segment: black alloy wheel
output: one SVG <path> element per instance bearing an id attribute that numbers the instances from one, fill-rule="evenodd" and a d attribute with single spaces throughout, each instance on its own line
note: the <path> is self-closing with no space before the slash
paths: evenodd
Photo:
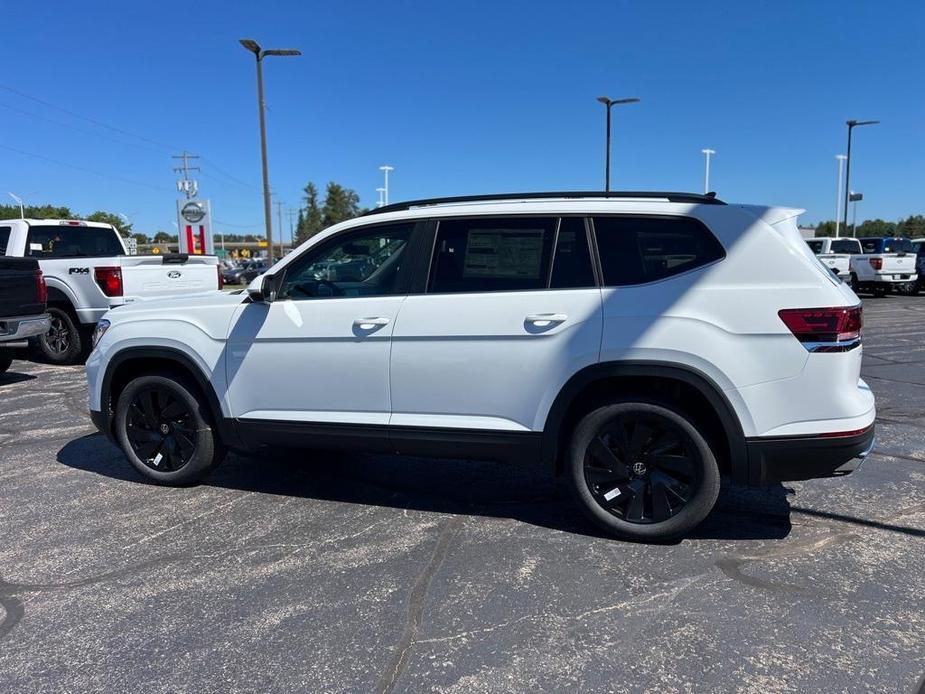
<path id="1" fill-rule="evenodd" d="M 719 473 L 717 463 L 708 443 L 690 418 L 667 404 L 644 402 L 628 402 L 606 406 L 587 415 L 576 428 L 569 454 L 574 492 L 589 518 L 610 532 L 633 539 L 650 540 L 669 539 L 692 529 L 711 511 L 719 492 Z"/>
<path id="2" fill-rule="evenodd" d="M 164 472 L 173 472 L 179 470 L 189 462 L 196 452 L 196 429 L 193 414 L 187 403 L 168 387 L 152 385 L 138 391 L 131 400 L 126 425 L 126 438 L 139 459 L 151 469 Z"/>

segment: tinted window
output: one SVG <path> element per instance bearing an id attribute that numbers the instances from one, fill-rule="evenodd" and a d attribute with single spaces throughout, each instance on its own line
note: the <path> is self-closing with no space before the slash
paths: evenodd
<path id="1" fill-rule="evenodd" d="M 571 288 L 592 287 L 596 285 L 594 277 L 584 218 L 569 217 L 561 220 L 556 242 L 550 288 Z"/>
<path id="2" fill-rule="evenodd" d="M 428 292 L 445 293 L 531 290 L 546 288 L 557 220 L 553 218 L 479 218 L 473 219 L 440 221 L 437 231 L 428 288 Z"/>
<path id="3" fill-rule="evenodd" d="M 821 253 L 824 245 L 823 241 L 819 240 L 809 240 L 805 242 L 809 246 L 813 253 L 817 254 Z"/>
<path id="4" fill-rule="evenodd" d="M 82 257 L 107 257 L 123 255 L 124 250 L 119 241 L 117 232 L 110 228 L 56 225 L 39 225 L 29 227 L 26 250 L 27 254 L 39 258 Z"/>
<path id="5" fill-rule="evenodd" d="M 395 294 L 400 291 L 398 277 L 413 228 L 413 223 L 380 226 L 360 232 L 346 235 L 308 251 L 287 269 L 278 298 L 296 300 L 341 297 L 376 296 Z"/>
<path id="6" fill-rule="evenodd" d="M 10 236 L 11 232 L 11 227 L 0 227 L 0 257 L 6 254 Z"/>
<path id="7" fill-rule="evenodd" d="M 898 253 L 902 252 L 907 253 L 914 253 L 915 251 L 914 245 L 912 244 L 911 240 L 904 238 L 890 238 L 884 240 L 884 252 L 889 253 Z"/>
<path id="8" fill-rule="evenodd" d="M 878 253 L 882 252 L 883 239 L 876 238 L 872 239 L 865 238 L 860 240 L 863 253 L 867 254 Z"/>
<path id="9" fill-rule="evenodd" d="M 593 221 L 603 274 L 604 283 L 609 286 L 630 285 L 653 281 L 675 275 L 720 259 L 725 255 L 722 247 L 712 234 L 700 223 L 690 218 L 679 218 L 633 217 L 623 216 L 619 217 L 595 217 Z"/>
<path id="10" fill-rule="evenodd" d="M 850 254 L 855 254 L 860 253 L 860 247 L 858 241 L 853 239 L 842 239 L 833 241 L 831 245 L 831 249 L 833 253 Z"/>

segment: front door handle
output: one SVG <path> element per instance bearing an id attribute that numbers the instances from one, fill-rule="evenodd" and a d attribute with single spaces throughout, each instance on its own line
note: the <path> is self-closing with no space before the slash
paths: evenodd
<path id="1" fill-rule="evenodd" d="M 390 320 L 388 317 L 370 317 L 366 318 L 358 318 L 354 320 L 353 325 L 358 328 L 365 330 L 369 330 L 378 327 L 384 326 L 388 324 Z"/>
<path id="2" fill-rule="evenodd" d="M 568 318 L 567 314 L 559 313 L 540 313 L 536 314 L 531 314 L 525 317 L 526 322 L 530 323 L 538 327 L 547 327 L 553 324 L 565 322 Z"/>

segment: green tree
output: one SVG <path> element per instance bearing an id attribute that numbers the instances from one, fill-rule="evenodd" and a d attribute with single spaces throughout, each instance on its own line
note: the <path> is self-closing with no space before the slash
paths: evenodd
<path id="1" fill-rule="evenodd" d="M 171 241 L 171 236 L 167 232 L 159 231 L 154 234 L 153 241 L 155 243 L 167 243 Z"/>
<path id="2" fill-rule="evenodd" d="M 41 205 L 26 205 L 24 208 L 24 215 L 26 218 L 45 219 L 73 219 L 78 216 L 69 207 L 63 206 Z M 0 219 L 18 219 L 20 216 L 20 209 L 18 205 L 12 205 L 0 204 Z"/>
<path id="3" fill-rule="evenodd" d="M 342 186 L 332 181 L 327 184 L 325 201 L 322 211 L 322 227 L 325 228 L 343 221 L 354 218 L 360 214 L 359 197 L 357 193 L 351 189 Z"/>
<path id="4" fill-rule="evenodd" d="M 150 244 L 150 239 L 145 233 L 136 232 L 129 235 L 135 239 L 138 244 Z"/>
<path id="5" fill-rule="evenodd" d="M 871 220 L 867 220 L 857 226 L 857 237 L 874 237 L 891 236 L 895 235 L 897 225 L 893 222 L 886 221 L 881 219 L 875 219 Z"/>
<path id="6" fill-rule="evenodd" d="M 912 215 L 907 218 L 900 220 L 896 226 L 896 234 L 912 238 L 916 238 L 925 237 L 925 216 L 921 215 Z"/>
<path id="7" fill-rule="evenodd" d="M 301 243 L 315 235 L 328 225 L 323 220 L 323 210 L 319 205 L 317 188 L 313 182 L 309 182 L 304 189 L 304 195 L 305 207 L 301 209 L 297 227 L 296 242 Z"/>
<path id="8" fill-rule="evenodd" d="M 115 227 L 123 237 L 129 237 L 131 234 L 132 224 L 126 222 L 123 218 L 116 214 L 100 210 L 98 210 L 87 216 L 85 220 L 109 224 Z"/>
<path id="9" fill-rule="evenodd" d="M 815 227 L 815 237 L 835 237 L 836 222 L 829 220 L 829 221 L 821 222 Z"/>

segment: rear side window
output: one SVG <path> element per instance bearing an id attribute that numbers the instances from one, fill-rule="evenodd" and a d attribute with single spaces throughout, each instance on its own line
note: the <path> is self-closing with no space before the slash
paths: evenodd
<path id="1" fill-rule="evenodd" d="M 882 249 L 883 243 L 883 239 L 861 239 L 862 250 L 864 254 L 874 254 L 884 252 Z"/>
<path id="2" fill-rule="evenodd" d="M 0 228 L 0 256 L 6 255 L 7 250 L 11 233 L 11 227 L 5 226 Z"/>
<path id="3" fill-rule="evenodd" d="M 428 293 L 457 293 L 546 289 L 557 222 L 557 218 L 484 218 L 440 221 L 437 231 L 428 287 Z"/>
<path id="4" fill-rule="evenodd" d="M 110 228 L 58 225 L 36 225 L 29 228 L 26 250 L 27 255 L 39 258 L 84 257 L 105 257 L 123 255 L 124 251 L 114 230 Z"/>
<path id="5" fill-rule="evenodd" d="M 809 240 L 810 241 L 805 241 L 814 254 L 821 254 L 823 247 L 823 241 Z"/>
<path id="6" fill-rule="evenodd" d="M 831 249 L 833 253 L 848 254 L 857 254 L 861 252 L 860 246 L 857 240 L 849 239 L 832 240 Z"/>
<path id="7" fill-rule="evenodd" d="M 599 252 L 604 284 L 608 286 L 619 286 L 646 283 L 673 276 L 718 260 L 725 256 L 722 246 L 706 227 L 695 219 L 680 217 L 646 217 L 614 216 L 593 218 L 595 235 Z"/>

